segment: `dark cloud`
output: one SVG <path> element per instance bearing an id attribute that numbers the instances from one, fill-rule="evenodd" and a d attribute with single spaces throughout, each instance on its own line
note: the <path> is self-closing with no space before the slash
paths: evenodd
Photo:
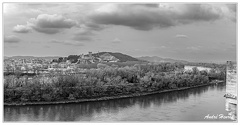
<path id="1" fill-rule="evenodd" d="M 160 26 L 161 27 L 169 27 L 175 25 L 171 20 L 168 20 L 168 16 L 166 15 L 165 17 L 167 18 L 161 18 L 158 13 L 154 12 L 144 11 L 138 10 L 129 10 L 129 12 L 128 12 L 125 10 L 121 11 L 123 12 L 104 13 L 100 13 L 95 15 L 91 15 L 90 18 L 95 22 L 101 24 L 106 24 L 119 25 L 128 26 L 138 30 L 151 30 L 152 28 Z M 129 7 L 128 9 L 130 9 Z"/>
<path id="2" fill-rule="evenodd" d="M 202 4 L 192 4 L 188 5 L 183 5 L 185 6 L 185 10 L 183 14 L 178 14 L 176 17 L 176 21 L 179 23 L 183 23 L 181 24 L 188 23 L 189 23 L 201 21 L 213 21 L 221 18 L 222 14 L 221 10 L 218 8 L 214 8 L 213 6 L 205 4 L 201 5 Z"/>
<path id="3" fill-rule="evenodd" d="M 27 33 L 31 31 L 31 28 L 27 26 L 23 25 L 18 25 L 14 27 L 13 30 L 14 32 L 21 33 Z"/>
<path id="4" fill-rule="evenodd" d="M 152 5 L 142 5 L 120 4 L 116 4 L 114 9 L 107 11 L 96 11 L 96 12 L 89 15 L 89 17 L 94 23 L 98 24 L 113 25 L 117 25 L 128 26 L 138 30 L 150 30 L 154 28 L 167 28 L 173 26 L 185 24 L 188 24 L 201 21 L 213 21 L 221 18 L 222 14 L 221 10 L 218 8 L 205 4 L 190 4 L 178 6 L 158 6 L 154 4 Z"/>
<path id="5" fill-rule="evenodd" d="M 19 43 L 20 42 L 20 38 L 16 37 L 18 36 L 12 35 L 8 35 L 10 36 L 5 36 L 4 38 L 4 42 L 7 43 Z"/>
<path id="6" fill-rule="evenodd" d="M 85 22 L 84 27 L 90 30 L 99 31 L 104 29 L 105 27 L 106 26 L 102 25 L 90 22 Z"/>

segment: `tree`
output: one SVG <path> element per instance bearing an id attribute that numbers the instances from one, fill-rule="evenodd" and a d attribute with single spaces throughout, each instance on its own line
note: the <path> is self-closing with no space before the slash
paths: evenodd
<path id="1" fill-rule="evenodd" d="M 12 67 L 11 66 L 7 64 L 6 67 L 7 73 L 9 73 Z"/>
<path id="2" fill-rule="evenodd" d="M 193 67 L 192 70 L 193 74 L 197 75 L 198 74 L 200 73 L 197 67 Z"/>
<path id="3" fill-rule="evenodd" d="M 60 57 L 58 60 L 58 62 L 63 62 L 63 57 Z"/>
<path id="4" fill-rule="evenodd" d="M 33 68 L 34 73 L 36 73 L 37 69 L 36 65 L 35 67 L 34 65 Z"/>
<path id="5" fill-rule="evenodd" d="M 97 66 L 97 68 L 103 69 L 107 67 L 110 67 L 106 64 L 98 63 Z"/>
<path id="6" fill-rule="evenodd" d="M 206 76 L 208 75 L 208 72 L 205 70 L 201 71 L 200 70 L 200 74 Z"/>
<path id="7" fill-rule="evenodd" d="M 14 72 L 17 78 L 19 79 L 22 73 L 20 67 L 16 67 L 16 68 L 15 72 Z"/>
<path id="8" fill-rule="evenodd" d="M 28 73 L 29 69 L 27 65 L 24 66 L 26 73 Z"/>

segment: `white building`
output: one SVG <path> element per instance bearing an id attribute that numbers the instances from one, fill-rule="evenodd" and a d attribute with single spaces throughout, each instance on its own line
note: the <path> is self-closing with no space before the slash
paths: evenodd
<path id="1" fill-rule="evenodd" d="M 200 71 L 204 71 L 204 70 L 208 72 L 211 72 L 209 71 L 213 68 L 204 67 L 200 66 L 184 66 L 184 71 L 193 71 L 191 70 L 195 67 Z"/>

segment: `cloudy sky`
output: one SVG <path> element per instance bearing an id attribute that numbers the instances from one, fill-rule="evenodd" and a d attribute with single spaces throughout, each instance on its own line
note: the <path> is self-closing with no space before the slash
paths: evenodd
<path id="1" fill-rule="evenodd" d="M 134 57 L 145 56 L 155 56 L 194 61 L 221 62 L 228 60 L 236 60 L 236 19 L 237 7 L 233 4 L 213 3 L 195 4 L 154 3 L 150 4 L 110 3 L 50 3 L 46 4 L 34 3 L 29 4 L 3 3 L 3 10 L 4 36 L 4 56 L 24 55 L 41 56 L 67 56 L 71 54 L 78 55 L 82 53 L 104 51 L 119 52 L 130 55 Z"/>

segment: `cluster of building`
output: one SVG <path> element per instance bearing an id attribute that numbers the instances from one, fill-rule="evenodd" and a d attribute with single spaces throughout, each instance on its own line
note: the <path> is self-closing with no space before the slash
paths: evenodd
<path id="1" fill-rule="evenodd" d="M 197 71 L 205 71 L 209 73 L 209 72 L 214 71 L 215 73 L 219 73 L 222 72 L 218 69 L 215 69 L 207 67 L 200 66 L 191 66 L 185 65 L 184 68 L 185 73 L 187 71 L 192 71 L 194 67 L 195 69 L 195 67 L 199 70 Z"/>
<path id="2" fill-rule="evenodd" d="M 88 55 L 83 55 L 85 54 L 80 55 L 79 60 L 78 58 L 77 64 L 89 64 L 94 63 L 109 62 L 116 62 L 120 61 L 120 60 L 108 53 L 105 53 L 101 55 L 98 55 L 98 54 L 95 56 L 92 55 L 92 51 L 91 53 L 90 51 Z"/>
<path id="3" fill-rule="evenodd" d="M 205 71 L 209 72 L 213 69 L 212 68 L 204 67 L 200 66 L 184 66 L 184 71 L 192 71 L 194 67 L 195 67 L 200 71 Z"/>
<path id="4" fill-rule="evenodd" d="M 4 59 L 4 72 L 13 72 L 20 71 L 24 73 L 26 72 L 31 73 L 35 72 L 37 70 L 44 70 L 48 69 L 51 64 L 51 61 L 53 60 L 45 59 L 35 59 L 37 58 L 31 59 L 32 58 L 26 59 L 18 59 L 11 58 L 7 59 Z"/>
<path id="5" fill-rule="evenodd" d="M 120 61 L 120 60 L 108 53 L 105 53 L 101 55 L 94 54 L 96 55 L 94 57 L 91 51 L 87 55 L 81 54 L 77 61 L 77 62 L 72 63 L 72 61 L 70 60 L 68 60 L 60 62 L 54 62 L 53 59 L 40 59 L 36 58 L 32 59 L 31 58 L 27 59 L 14 59 L 12 58 L 4 59 L 4 72 L 11 72 L 20 71 L 24 73 L 35 73 L 36 71 L 41 72 L 47 72 L 51 70 L 61 70 L 63 71 L 76 69 L 78 64 L 89 64 L 93 63 L 112 62 L 116 62 Z"/>

